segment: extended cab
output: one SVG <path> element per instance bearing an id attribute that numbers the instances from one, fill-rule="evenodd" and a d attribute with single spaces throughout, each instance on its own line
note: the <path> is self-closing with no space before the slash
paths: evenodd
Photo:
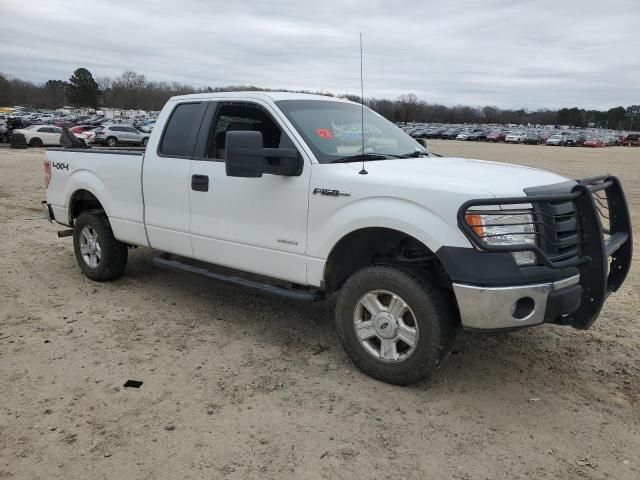
<path id="1" fill-rule="evenodd" d="M 312 301 L 336 293 L 336 328 L 346 352 L 362 370 L 379 379 L 400 385 L 415 382 L 436 368 L 450 352 L 459 326 L 470 330 L 499 331 L 552 323 L 583 329 L 591 327 L 609 293 L 620 288 L 630 267 L 632 244 L 629 214 L 620 181 L 608 175 L 574 181 L 543 170 L 492 162 L 435 156 L 379 114 L 350 101 L 322 96 L 282 93 L 239 92 L 181 96 L 170 99 L 160 114 L 145 150 L 68 148 L 49 149 L 45 163 L 47 191 L 46 211 L 50 219 L 74 229 L 59 234 L 72 234 L 76 258 L 85 275 L 97 281 L 113 280 L 124 273 L 129 246 L 150 247 L 162 253 L 153 259 L 157 265 L 193 273 L 293 299 Z"/>

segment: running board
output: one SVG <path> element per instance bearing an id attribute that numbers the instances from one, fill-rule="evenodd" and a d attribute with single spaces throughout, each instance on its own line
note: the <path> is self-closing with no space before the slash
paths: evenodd
<path id="1" fill-rule="evenodd" d="M 316 290 L 301 290 L 286 288 L 264 283 L 258 282 L 234 275 L 227 275 L 220 273 L 214 272 L 205 268 L 189 265 L 176 260 L 167 259 L 156 255 L 153 259 L 153 264 L 161 268 L 185 272 L 193 273 L 218 281 L 232 285 L 252 289 L 259 292 L 277 296 L 296 301 L 305 302 L 313 302 L 323 300 L 325 297 L 324 292 Z"/>

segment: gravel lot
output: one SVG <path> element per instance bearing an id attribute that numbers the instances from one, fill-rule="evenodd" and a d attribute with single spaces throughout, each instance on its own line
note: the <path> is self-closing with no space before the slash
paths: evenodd
<path id="1" fill-rule="evenodd" d="M 190 276 L 152 268 L 150 250 L 134 250 L 125 277 L 111 284 L 96 284 L 83 277 L 75 262 L 71 240 L 56 238 L 56 227 L 41 219 L 40 202 L 43 197 L 43 151 L 0 149 L 0 478 L 95 479 L 395 478 L 518 479 L 547 478 L 640 479 L 640 327 L 638 322 L 640 274 L 638 259 L 623 289 L 610 298 L 597 324 L 587 332 L 549 325 L 514 333 L 497 335 L 460 333 L 452 356 L 430 381 L 406 389 L 374 381 L 357 371 L 342 352 L 332 325 L 332 303 L 300 305 L 248 293 Z M 638 237 L 640 230 L 640 150 L 620 147 L 596 149 L 433 141 L 430 148 L 438 153 L 534 165 L 574 177 L 609 172 L 622 176 Z M 128 378 L 145 382 L 140 389 L 122 387 Z"/>

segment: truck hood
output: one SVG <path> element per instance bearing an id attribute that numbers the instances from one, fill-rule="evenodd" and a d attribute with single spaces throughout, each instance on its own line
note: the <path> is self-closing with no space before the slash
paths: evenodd
<path id="1" fill-rule="evenodd" d="M 400 187 L 426 188 L 437 190 L 450 190 L 478 194 L 489 193 L 497 197 L 512 196 L 520 196 L 524 194 L 523 189 L 536 186 L 540 186 L 565 182 L 567 178 L 544 170 L 505 163 L 452 157 L 423 157 L 421 158 L 394 159 L 366 162 L 365 167 L 371 178 Z M 360 164 L 351 162 L 350 166 L 360 169 Z"/>

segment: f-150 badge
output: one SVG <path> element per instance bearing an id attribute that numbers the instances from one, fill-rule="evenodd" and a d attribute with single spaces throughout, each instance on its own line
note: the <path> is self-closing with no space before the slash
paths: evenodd
<path id="1" fill-rule="evenodd" d="M 341 196 L 351 196 L 351 193 L 347 192 L 343 192 L 339 190 L 335 189 L 319 188 L 314 188 L 313 193 L 314 195 L 317 194 L 328 196 L 332 196 L 336 197 Z"/>

